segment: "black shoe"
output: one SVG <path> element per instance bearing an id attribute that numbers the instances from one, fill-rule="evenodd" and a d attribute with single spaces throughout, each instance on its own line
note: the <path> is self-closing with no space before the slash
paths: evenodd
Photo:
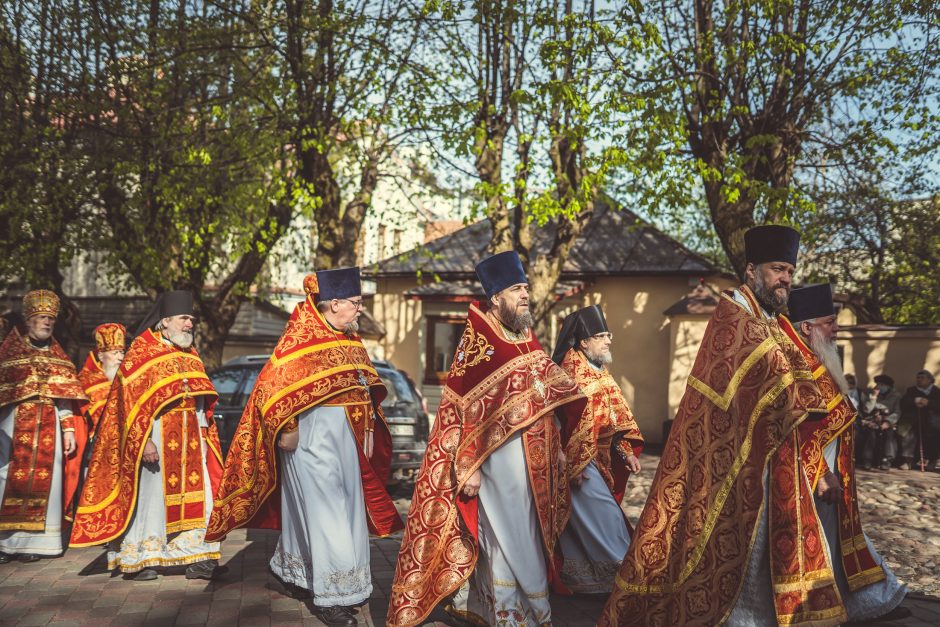
<path id="1" fill-rule="evenodd" d="M 883 460 L 879 467 L 881 471 L 890 471 L 892 467 L 890 461 L 888 460 Z"/>
<path id="2" fill-rule="evenodd" d="M 217 576 L 221 575 L 228 571 L 227 567 L 218 565 L 218 560 L 205 560 L 189 565 L 185 572 L 185 579 L 203 579 L 210 580 Z"/>
<path id="3" fill-rule="evenodd" d="M 0 564 L 4 564 L 8 563 L 12 561 L 12 556 L 9 554 L 4 553 L 0 552 Z"/>
<path id="4" fill-rule="evenodd" d="M 327 607 L 317 607 L 317 616 L 324 624 L 332 626 L 356 626 L 358 622 L 354 616 L 344 606 L 329 606 Z"/>
<path id="5" fill-rule="evenodd" d="M 902 606 L 897 606 L 890 612 L 875 619 L 880 622 L 883 621 L 890 621 L 899 620 L 905 618 L 909 618 L 912 614 L 911 610 Z"/>
<path id="6" fill-rule="evenodd" d="M 158 574 L 155 570 L 148 568 L 132 573 L 125 573 L 123 579 L 135 581 L 152 581 L 158 579 Z"/>
<path id="7" fill-rule="evenodd" d="M 25 563 L 29 563 L 36 562 L 40 560 L 40 556 L 36 554 L 23 554 L 19 555 L 19 561 Z"/>

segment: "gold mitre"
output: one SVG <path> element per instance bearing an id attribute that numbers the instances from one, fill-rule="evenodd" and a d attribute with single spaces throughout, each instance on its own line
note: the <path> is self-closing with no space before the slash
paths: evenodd
<path id="1" fill-rule="evenodd" d="M 54 292 L 47 290 L 40 289 L 31 291 L 25 294 L 23 298 L 23 315 L 26 320 L 37 315 L 46 315 L 56 318 L 58 315 L 60 302 L 58 297 Z"/>
<path id="2" fill-rule="evenodd" d="M 94 331 L 97 352 L 105 352 L 115 350 L 124 350 L 126 347 L 126 330 L 124 326 L 118 323 L 105 323 L 97 327 Z"/>

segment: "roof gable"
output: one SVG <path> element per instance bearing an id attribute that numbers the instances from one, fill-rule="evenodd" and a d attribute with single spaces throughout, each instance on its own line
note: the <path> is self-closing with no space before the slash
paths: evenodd
<path id="1" fill-rule="evenodd" d="M 646 275 L 657 274 L 708 275 L 720 271 L 712 263 L 652 226 L 644 223 L 633 213 L 624 209 L 612 209 L 609 204 L 600 204 L 574 245 L 563 270 L 563 277 L 576 277 L 614 275 Z M 475 265 L 486 256 L 492 230 L 490 220 L 484 219 L 426 244 L 363 269 L 363 274 L 370 278 L 413 276 L 419 273 L 439 276 L 446 279 L 473 278 Z M 534 250 L 536 254 L 547 254 L 557 227 L 557 222 L 551 222 L 536 231 Z"/>

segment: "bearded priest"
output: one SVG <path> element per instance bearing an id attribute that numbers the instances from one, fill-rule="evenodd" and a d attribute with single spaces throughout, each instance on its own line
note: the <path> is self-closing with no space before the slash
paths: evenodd
<path id="1" fill-rule="evenodd" d="M 118 323 L 104 323 L 94 330 L 95 346 L 88 356 L 78 376 L 88 399 L 82 409 L 82 413 L 87 419 L 90 433 L 93 433 L 103 411 L 109 390 L 124 357 L 126 345 L 126 328 Z"/>
<path id="2" fill-rule="evenodd" d="M 785 310 L 798 260 L 799 232 L 780 224 L 753 227 L 744 234 L 746 255 L 745 282 L 736 289 L 723 292 L 706 330 L 645 505 L 610 598 L 598 623 L 601 627 L 628 625 L 837 625 L 847 619 L 824 545 L 824 537 L 814 506 L 810 484 L 800 469 L 800 424 L 824 417 L 827 407 L 804 356 L 780 325 L 777 315 Z"/>
<path id="3" fill-rule="evenodd" d="M 13 327 L 0 346 L 0 496 L 0 563 L 8 563 L 15 555 L 23 562 L 34 562 L 42 557 L 59 556 L 63 551 L 62 526 L 64 512 L 68 509 L 78 485 L 82 453 L 87 433 L 78 407 L 86 398 L 71 361 L 53 336 L 53 327 L 59 311 L 59 298 L 49 290 L 33 290 L 22 298 L 25 329 Z"/>
<path id="4" fill-rule="evenodd" d="M 830 284 L 819 284 L 793 290 L 788 301 L 788 316 L 780 316 L 781 327 L 803 353 L 823 396 L 828 413 L 822 420 L 806 421 L 799 426 L 803 469 L 814 491 L 814 501 L 826 538 L 834 574 L 850 621 L 859 622 L 877 619 L 895 620 L 911 614 L 908 609 L 899 607 L 907 591 L 874 548 L 863 530 L 858 503 L 854 456 L 854 422 L 858 415 L 847 396 L 848 389 L 835 341 L 838 328 Z"/>
<path id="5" fill-rule="evenodd" d="M 448 611 L 460 618 L 497 626 L 550 625 L 549 585 L 558 575 L 555 547 L 569 497 L 564 466 L 563 440 L 576 428 L 586 402 L 574 381 L 547 356 L 532 331 L 533 319 L 529 309 L 528 281 L 517 253 L 509 251 L 482 260 L 475 269 L 488 300 L 470 304 L 466 326 L 458 344 L 414 492 L 392 586 L 387 624 L 394 627 L 419 624 L 442 599 L 454 597 Z M 473 575 L 475 597 L 466 583 Z"/>
<path id="6" fill-rule="evenodd" d="M 127 579 L 146 581 L 158 579 L 156 568 L 186 565 L 186 579 L 209 579 L 218 574 L 219 542 L 206 542 L 205 533 L 221 468 L 221 453 L 212 409 L 218 397 L 194 346 L 192 292 L 172 291 L 161 294 L 141 325 L 117 373 L 96 430 L 96 440 L 71 536 L 71 546 L 81 547 L 111 542 L 107 560 L 110 569 L 119 569 Z"/>
<path id="7" fill-rule="evenodd" d="M 597 304 L 574 312 L 565 318 L 552 357 L 575 381 L 588 400 L 583 416 L 566 447 L 567 475 L 571 485 L 571 503 L 569 519 L 559 540 L 564 563 L 561 572 L 562 592 L 589 594 L 610 593 L 615 575 L 630 544 L 630 528 L 620 505 L 629 475 L 640 471 L 639 455 L 643 446 L 643 438 L 624 395 L 607 368 L 613 360 L 611 349 L 613 338 L 602 310 Z"/>
<path id="8" fill-rule="evenodd" d="M 356 625 L 355 606 L 365 603 L 372 593 L 369 533 L 385 536 L 402 528 L 402 522 L 385 488 L 391 464 L 391 437 L 380 406 L 387 393 L 357 333 L 362 301 L 359 267 L 320 271 L 304 279 L 306 298 L 295 309 L 269 361 L 261 371 L 235 433 L 209 528 L 209 538 L 218 540 L 237 527 L 281 528 L 281 535 L 269 567 L 280 580 L 310 594 L 317 616 L 327 625 Z"/>

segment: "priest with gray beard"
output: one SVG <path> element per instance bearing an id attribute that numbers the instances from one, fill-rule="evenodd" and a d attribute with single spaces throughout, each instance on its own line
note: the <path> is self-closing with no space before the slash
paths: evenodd
<path id="1" fill-rule="evenodd" d="M 185 578 L 210 579 L 221 572 L 219 542 L 206 542 L 205 533 L 221 468 L 221 451 L 211 411 L 218 397 L 193 344 L 193 297 L 189 291 L 171 291 L 161 294 L 141 325 L 111 385 L 96 431 L 96 440 L 71 535 L 71 546 L 78 547 L 109 543 L 108 568 L 121 570 L 127 580 L 148 581 L 159 579 L 159 570 L 186 565 Z M 123 346 L 123 337 L 115 345 Z"/>
<path id="2" fill-rule="evenodd" d="M 907 591 L 874 548 L 862 528 L 857 501 L 854 456 L 854 423 L 858 414 L 847 396 L 849 389 L 835 341 L 838 328 L 830 284 L 820 284 L 792 290 L 788 303 L 789 317 L 780 317 L 781 326 L 805 355 L 830 413 L 822 420 L 806 421 L 800 426 L 801 458 L 808 481 L 813 485 L 815 506 L 826 537 L 831 565 L 849 620 L 853 622 L 875 619 L 893 620 L 911 614 L 899 606 Z"/>

